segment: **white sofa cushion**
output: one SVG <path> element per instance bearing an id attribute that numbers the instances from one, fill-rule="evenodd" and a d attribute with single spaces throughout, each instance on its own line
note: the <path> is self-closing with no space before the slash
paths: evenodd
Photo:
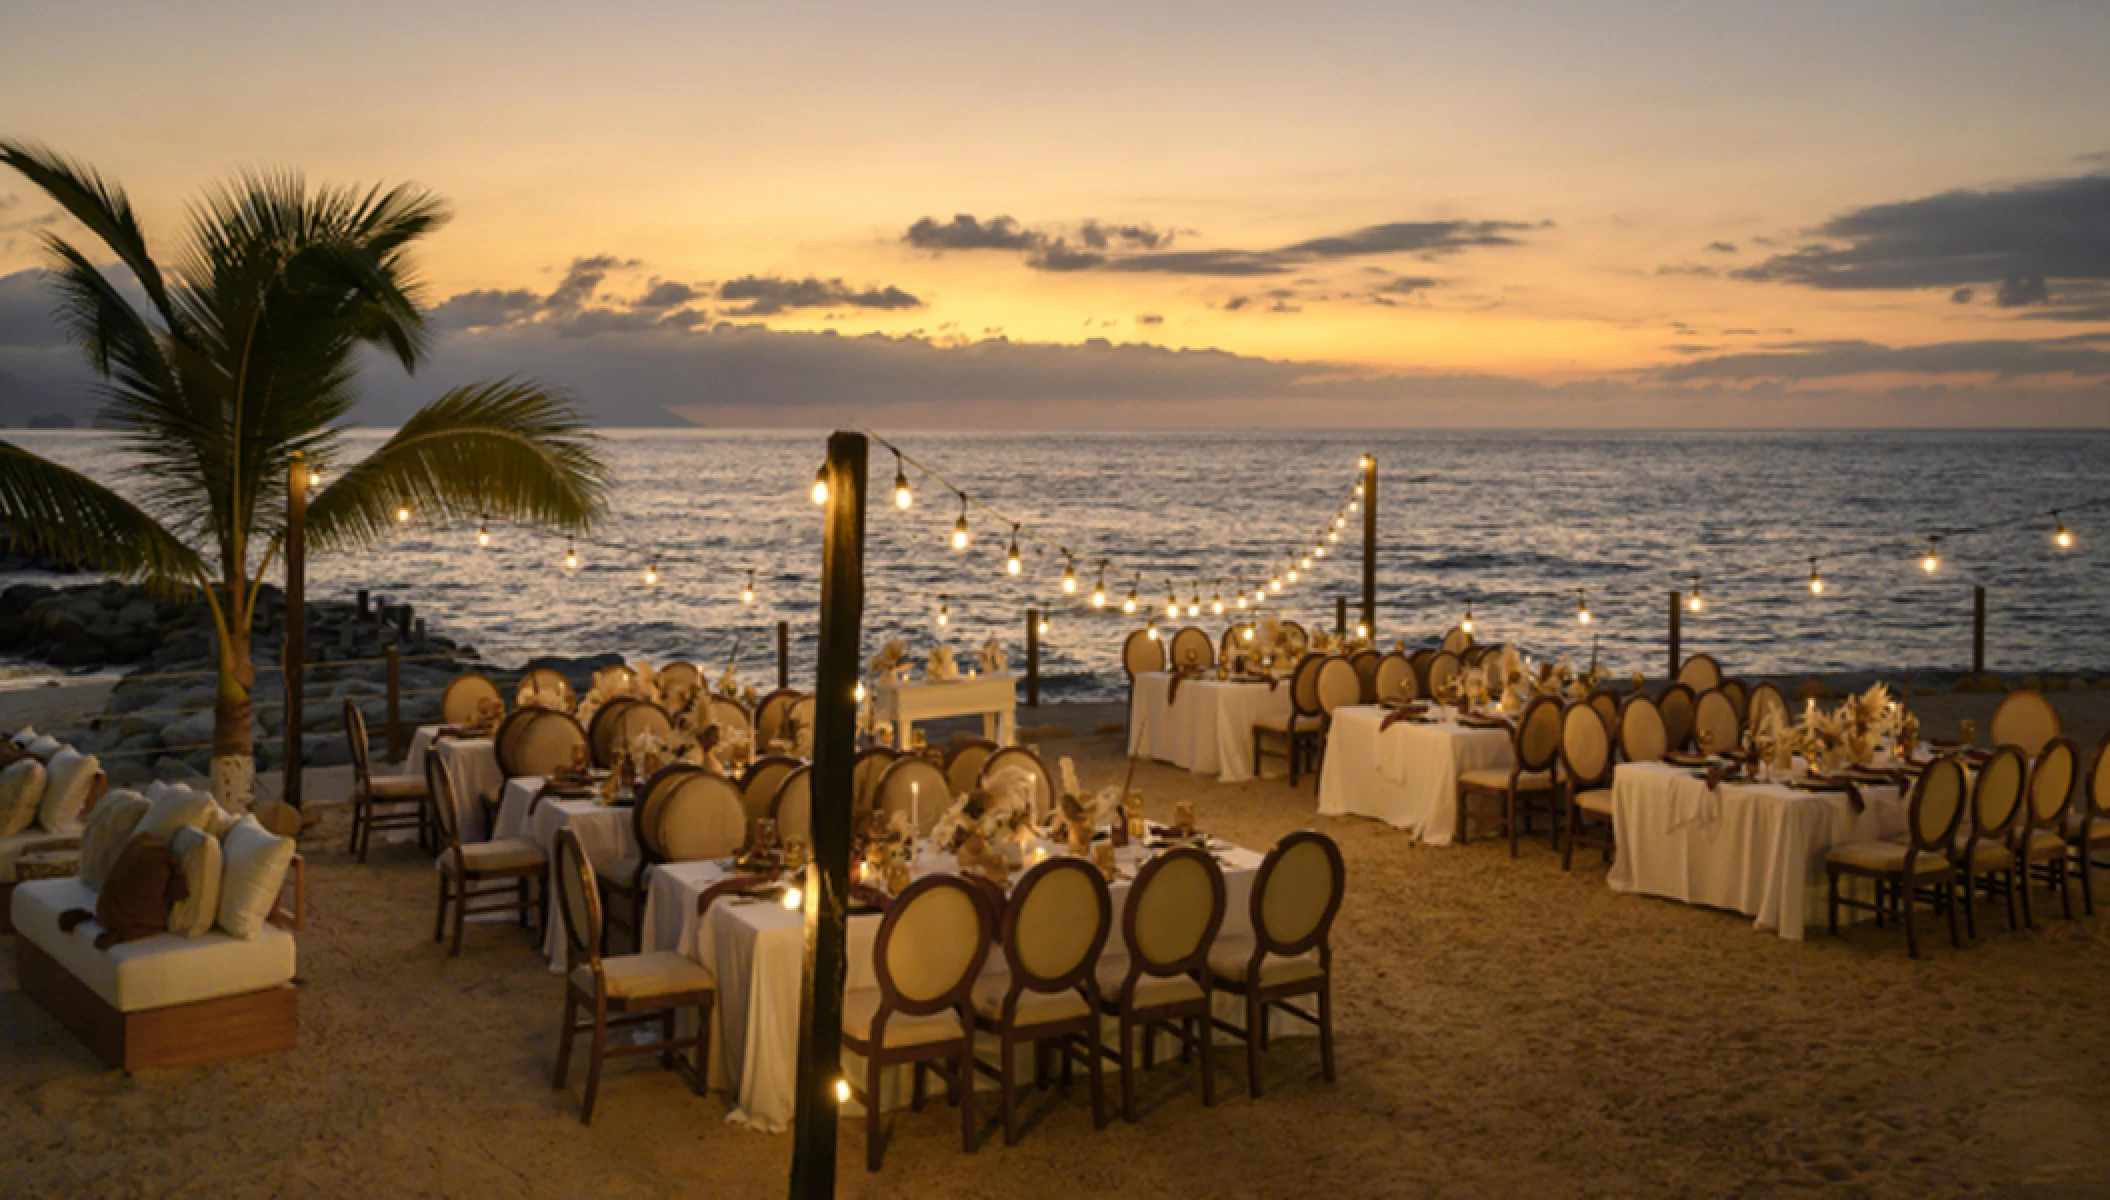
<path id="1" fill-rule="evenodd" d="M 240 938 L 255 937 L 264 927 L 277 900 L 296 848 L 293 840 L 269 833 L 252 816 L 245 817 L 229 830 L 222 842 L 223 871 L 218 908 L 218 925 L 224 932 Z"/>
<path id="2" fill-rule="evenodd" d="M 40 736 L 33 726 L 25 726 L 10 738 L 17 747 L 25 748 Z"/>
<path id="3" fill-rule="evenodd" d="M 119 1011 L 127 1013 L 247 993 L 290 983 L 296 971 L 295 937 L 288 931 L 273 925 L 251 939 L 236 938 L 217 930 L 194 940 L 166 934 L 119 944 L 101 952 L 93 945 L 102 928 L 91 919 L 64 933 L 57 928 L 60 914 L 74 908 L 93 909 L 96 898 L 77 878 L 32 881 L 16 887 L 10 913 L 18 936 L 28 939 Z"/>
<path id="4" fill-rule="evenodd" d="M 147 791 L 150 806 L 135 832 L 150 834 L 165 843 L 171 843 L 176 831 L 185 828 L 204 829 L 217 806 L 209 793 L 193 790 L 182 784 L 171 785 L 158 782 L 150 785 Z"/>
<path id="5" fill-rule="evenodd" d="M 133 790 L 118 790 L 104 797 L 86 820 L 81 838 L 80 878 L 89 889 L 99 893 L 119 855 L 150 808 L 148 801 Z"/>
<path id="6" fill-rule="evenodd" d="M 169 846 L 181 863 L 187 884 L 188 897 L 171 908 L 168 931 L 194 940 L 210 932 L 217 918 L 223 871 L 222 846 L 219 840 L 194 828 L 185 827 L 177 830 Z"/>
<path id="7" fill-rule="evenodd" d="M 82 814 L 101 768 L 96 756 L 82 754 L 70 747 L 63 747 L 47 761 L 47 786 L 40 805 L 39 824 L 53 833 L 76 834 L 80 832 Z"/>
<path id="8" fill-rule="evenodd" d="M 33 758 L 24 758 L 0 770 L 0 838 L 17 836 L 36 822 L 45 790 L 47 774 L 44 765 Z"/>
<path id="9" fill-rule="evenodd" d="M 23 744 L 22 748 L 31 756 L 41 761 L 47 761 L 63 748 L 63 744 L 48 735 L 40 735 Z"/>

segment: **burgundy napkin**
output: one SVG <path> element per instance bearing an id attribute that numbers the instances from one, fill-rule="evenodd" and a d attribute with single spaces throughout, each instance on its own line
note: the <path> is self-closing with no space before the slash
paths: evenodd
<path id="1" fill-rule="evenodd" d="M 1380 729 L 1381 733 L 1390 728 L 1393 724 L 1402 720 L 1411 720 L 1423 716 L 1427 711 L 1427 705 L 1416 703 L 1388 712 L 1381 722 Z"/>
<path id="2" fill-rule="evenodd" d="M 741 893 L 774 882 L 776 876 L 767 874 L 750 874 L 724 878 L 705 889 L 699 896 L 697 906 L 699 920 L 705 916 L 712 903 L 724 896 Z"/>

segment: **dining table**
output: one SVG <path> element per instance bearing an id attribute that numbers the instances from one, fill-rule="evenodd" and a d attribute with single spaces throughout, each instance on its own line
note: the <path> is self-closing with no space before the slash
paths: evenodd
<path id="1" fill-rule="evenodd" d="M 436 757 L 447 776 L 455 801 L 456 828 L 463 843 L 483 842 L 494 836 L 488 827 L 485 812 L 486 805 L 498 802 L 505 780 L 495 754 L 495 743 L 491 738 L 447 735 L 444 726 L 429 725 L 416 728 L 404 760 L 403 774 L 422 781 L 425 777 L 428 756 Z"/>
<path id="2" fill-rule="evenodd" d="M 1177 675 L 1163 670 L 1137 674 L 1130 700 L 1129 755 L 1168 763 L 1230 783 L 1250 780 L 1257 774 L 1253 752 L 1253 729 L 1261 721 L 1285 721 L 1292 712 L 1291 687 L 1288 679 L 1219 679 L 1211 675 Z"/>
<path id="3" fill-rule="evenodd" d="M 1336 708 L 1331 716 L 1319 783 L 1318 811 L 1322 814 L 1370 816 L 1412 833 L 1424 843 L 1436 846 L 1452 845 L 1458 831 L 1460 774 L 1481 769 L 1509 769 L 1515 762 L 1512 733 L 1506 725 L 1479 722 L 1453 708 L 1431 705 L 1418 716 L 1377 704 Z"/>
<path id="4" fill-rule="evenodd" d="M 527 839 L 541 847 L 549 859 L 549 919 L 546 925 L 543 950 L 552 973 L 567 970 L 568 947 L 564 906 L 557 903 L 556 846 L 559 831 L 569 829 L 576 835 L 589 863 L 601 874 L 634 866 L 640 853 L 634 829 L 633 808 L 627 803 L 608 804 L 598 797 L 584 798 L 567 797 L 544 793 L 545 780 L 540 777 L 517 777 L 506 781 L 493 824 L 492 840 Z"/>

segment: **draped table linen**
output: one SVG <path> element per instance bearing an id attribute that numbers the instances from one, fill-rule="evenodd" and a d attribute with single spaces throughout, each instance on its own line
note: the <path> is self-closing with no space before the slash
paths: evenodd
<path id="1" fill-rule="evenodd" d="M 544 947 L 552 973 L 566 970 L 567 942 L 563 906 L 556 902 L 556 843 L 559 830 L 569 828 L 578 836 L 582 850 L 597 873 L 608 873 L 620 863 L 635 862 L 639 854 L 634 831 L 632 809 L 629 805 L 604 805 L 593 799 L 561 799 L 551 795 L 535 800 L 545 781 L 539 777 L 517 777 L 506 782 L 492 834 L 493 840 L 524 838 L 534 841 L 549 856 L 549 914 Z"/>
<path id="2" fill-rule="evenodd" d="M 1318 810 L 1321 814 L 1369 816 L 1412 832 L 1428 845 L 1450 846 L 1457 828 L 1459 775 L 1468 770 L 1511 768 L 1515 761 L 1511 733 L 1501 728 L 1477 728 L 1458 724 L 1441 709 L 1431 711 L 1440 718 L 1429 725 L 1402 719 L 1382 729 L 1387 710 L 1378 706 L 1352 706 L 1334 710 L 1321 773 Z"/>
<path id="3" fill-rule="evenodd" d="M 1190 678 L 1181 681 L 1175 696 L 1172 690 L 1172 673 L 1147 671 L 1136 678 L 1131 701 L 1129 754 L 1170 763 L 1200 774 L 1217 775 L 1221 782 L 1243 782 L 1255 776 L 1252 746 L 1254 725 L 1263 720 L 1286 720 L 1292 711 L 1291 688 L 1286 680 L 1272 687 L 1259 682 Z"/>
<path id="4" fill-rule="evenodd" d="M 905 750 L 911 747 L 913 722 L 957 716 L 979 715 L 983 718 L 984 736 L 1004 747 L 1015 742 L 1016 676 L 1007 672 L 945 681 L 917 680 L 912 681 L 880 680 L 873 689 L 876 718 L 893 723 L 897 748 Z"/>
<path id="5" fill-rule="evenodd" d="M 1858 813 L 1844 792 L 1804 792 L 1780 783 L 1725 783 L 1712 790 L 1691 771 L 1657 762 L 1620 764 L 1615 771 L 1611 800 L 1616 849 L 1608 882 L 1614 891 L 1655 896 L 1737 912 L 1755 918 L 1755 926 L 1790 940 L 1802 940 L 1807 923 L 1824 918 L 1825 861 L 1830 850 L 1846 843 L 1883 840 L 1906 830 L 1908 798 L 1895 786 L 1864 784 L 1858 786 L 1865 808 Z"/>
<path id="6" fill-rule="evenodd" d="M 436 754 L 447 776 L 456 801 L 457 828 L 463 843 L 483 842 L 497 836 L 487 829 L 483 801 L 498 801 L 504 780 L 495 755 L 495 744 L 491 738 L 438 738 L 439 726 L 421 726 L 416 730 L 404 762 L 404 775 L 424 780 L 427 756 Z"/>

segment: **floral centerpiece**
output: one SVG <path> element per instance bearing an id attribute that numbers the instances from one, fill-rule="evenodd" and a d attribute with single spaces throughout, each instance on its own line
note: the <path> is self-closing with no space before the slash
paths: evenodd
<path id="1" fill-rule="evenodd" d="M 1001 641 L 996 638 L 990 638 L 979 651 L 978 660 L 984 673 L 995 675 L 1004 673 L 1008 667 L 1008 659 Z"/>
<path id="2" fill-rule="evenodd" d="M 1828 710 L 1811 701 L 1799 721 L 1788 734 L 1789 746 L 1811 763 L 1834 769 L 1848 765 L 1869 763 L 1881 739 L 1898 736 L 1904 726 L 1905 713 L 1884 684 L 1878 682 L 1865 691 Z"/>
<path id="3" fill-rule="evenodd" d="M 925 669 L 926 678 L 934 682 L 956 681 L 960 676 L 960 671 L 951 648 L 942 645 L 932 647 Z"/>
<path id="4" fill-rule="evenodd" d="M 873 658 L 869 666 L 869 676 L 877 681 L 899 682 L 903 679 L 910 668 L 905 642 L 898 637 L 887 641 Z"/>

